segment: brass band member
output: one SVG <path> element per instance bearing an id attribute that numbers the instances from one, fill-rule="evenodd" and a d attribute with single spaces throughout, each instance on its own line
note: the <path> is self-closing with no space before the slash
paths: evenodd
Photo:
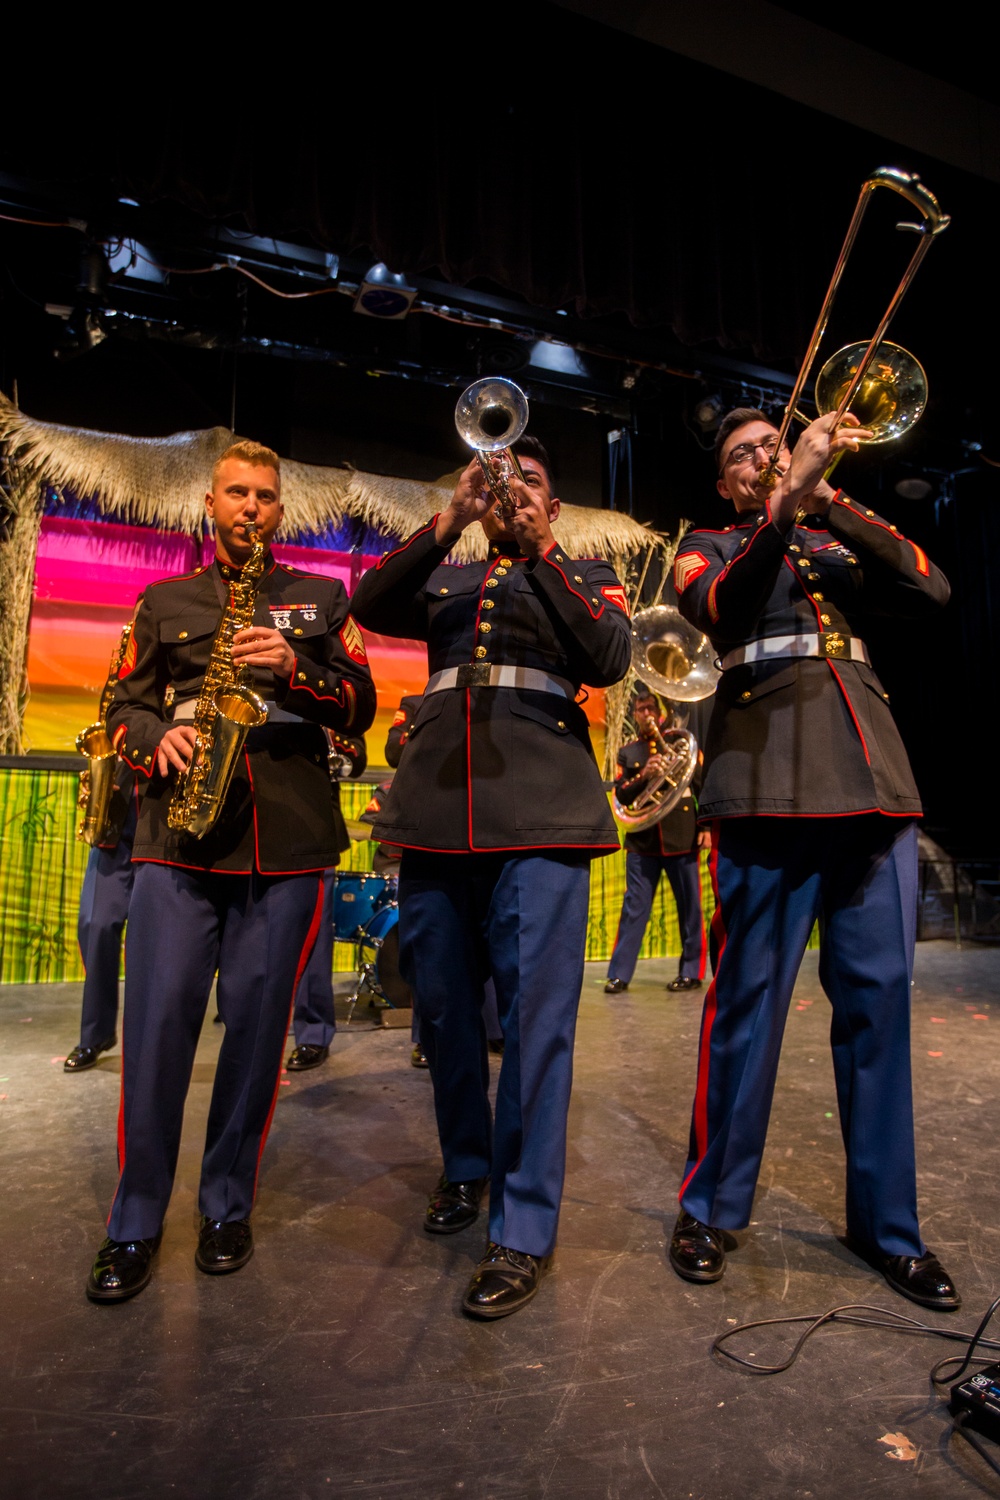
<path id="1" fill-rule="evenodd" d="M 147 587 L 107 723 L 123 760 L 147 781 L 134 848 L 135 878 L 127 931 L 119 1185 L 86 1293 L 95 1301 L 119 1301 L 144 1289 L 150 1278 L 174 1178 L 185 1097 L 215 970 L 219 1010 L 225 1028 L 211 1102 L 199 1195 L 201 1222 L 195 1264 L 209 1274 L 237 1271 L 254 1251 L 250 1222 L 260 1158 L 274 1105 L 295 983 L 313 945 L 322 913 L 323 875 L 349 841 L 328 781 L 326 727 L 356 736 L 373 722 L 375 697 L 360 631 L 351 619 L 341 583 L 276 564 L 268 546 L 282 518 L 279 459 L 269 448 L 241 442 L 227 450 L 216 464 L 205 507 L 217 533 L 214 564 Z M 170 825 L 177 776 L 191 766 L 198 722 L 206 713 L 202 681 L 246 667 L 267 709 L 267 723 L 250 730 L 217 819 L 201 838 Z M 241 577 L 251 559 L 261 575 L 254 591 Z"/>

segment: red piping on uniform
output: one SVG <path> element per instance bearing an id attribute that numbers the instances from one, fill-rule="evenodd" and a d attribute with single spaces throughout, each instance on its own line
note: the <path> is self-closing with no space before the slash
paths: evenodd
<path id="1" fill-rule="evenodd" d="M 865 738 L 844 684 L 832 661 L 827 657 L 827 664 L 832 672 L 839 686 L 860 739 L 867 763 L 872 764 Z"/>
<path id="2" fill-rule="evenodd" d="M 382 842 L 391 842 L 392 846 L 422 852 L 449 855 L 467 856 L 471 853 L 502 853 L 523 854 L 542 849 L 592 850 L 596 852 L 618 852 L 621 848 L 620 843 L 596 844 L 582 844 L 558 843 L 535 845 L 497 846 L 475 846 L 470 844 L 470 848 L 456 849 L 439 848 L 405 843 L 395 836 Z M 918 814 L 909 814 L 911 818 Z"/>
<path id="3" fill-rule="evenodd" d="M 573 588 L 561 567 L 556 563 L 552 561 L 550 555 L 559 544 L 554 541 L 550 548 L 543 555 L 541 560 L 550 564 L 559 575 L 568 591 L 581 600 L 593 620 L 599 619 L 604 612 L 606 606 L 602 605 L 595 613 L 593 607 L 585 597 L 577 589 Z"/>
<path id="4" fill-rule="evenodd" d="M 816 600 L 805 588 L 803 579 L 793 566 L 786 554 L 783 558 L 783 563 L 789 568 L 793 576 L 802 588 L 806 600 L 815 612 L 821 633 L 824 628 L 821 611 Z"/>
<path id="5" fill-rule="evenodd" d="M 386 561 L 397 556 L 404 551 L 413 543 L 429 531 L 435 528 L 439 516 L 435 515 L 427 525 L 416 532 L 405 542 L 400 546 L 385 554 L 375 563 L 376 572 L 380 570 Z"/>
<path id="6" fill-rule="evenodd" d="M 890 811 L 878 806 L 836 813 L 805 812 L 801 813 L 787 813 L 744 811 L 727 814 L 713 814 L 711 818 L 701 820 L 709 823 L 723 819 L 750 817 L 784 819 L 794 818 L 803 819 L 821 819 L 855 817 L 874 815 L 912 819 L 921 817 L 920 811 Z"/>
<path id="7" fill-rule="evenodd" d="M 467 820 L 469 845 L 470 850 L 474 848 L 473 837 L 472 771 L 471 760 L 471 689 L 467 687 L 466 692 L 467 760 Z"/>
<path id="8" fill-rule="evenodd" d="M 709 861 L 709 867 L 716 904 L 712 919 L 713 932 L 717 942 L 715 973 L 707 991 L 702 1021 L 695 1100 L 693 1107 L 693 1121 L 696 1155 L 695 1163 L 681 1185 L 678 1196 L 681 1201 L 691 1180 L 705 1156 L 708 1132 L 707 1105 L 711 1033 L 717 1010 L 717 979 L 727 939 L 718 886 L 718 854 L 719 832 L 717 821 L 712 823 L 712 849 Z"/>
<path id="9" fill-rule="evenodd" d="M 303 972 L 316 940 L 322 916 L 324 890 L 322 877 L 317 882 L 317 900 L 304 943 L 297 964 L 285 1031 L 282 1035 L 281 1051 L 279 1053 L 279 1064 L 271 1104 L 262 1134 L 257 1156 L 252 1193 L 252 1202 L 255 1200 L 261 1160 L 272 1121 L 280 1086 L 285 1035 L 292 1022 L 296 992 Z"/>
<path id="10" fill-rule="evenodd" d="M 333 863 L 312 867 L 304 867 L 292 870 L 274 870 L 252 866 L 237 870 L 211 866 L 192 866 L 178 861 L 142 855 L 133 855 L 132 863 L 153 863 L 167 867 L 188 870 L 198 873 L 245 878 L 256 872 L 267 877 L 296 876 L 310 874 L 321 874 L 327 869 L 335 867 Z"/>

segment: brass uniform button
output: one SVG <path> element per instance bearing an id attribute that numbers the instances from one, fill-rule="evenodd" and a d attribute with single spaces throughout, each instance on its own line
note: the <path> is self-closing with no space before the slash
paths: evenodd
<path id="1" fill-rule="evenodd" d="M 858 560 L 854 557 L 849 557 L 847 560 L 849 566 L 858 566 Z"/>
<path id="2" fill-rule="evenodd" d="M 882 695 L 883 699 L 887 702 L 889 702 L 889 695 L 883 691 Z"/>
<path id="3" fill-rule="evenodd" d="M 439 589 L 439 595 L 447 595 L 449 591 L 447 587 L 443 587 Z"/>
<path id="4" fill-rule="evenodd" d="M 825 625 L 829 626 L 831 623 L 831 618 L 828 614 L 824 613 L 821 616 L 821 622 Z"/>
<path id="5" fill-rule="evenodd" d="M 805 568 L 809 566 L 807 559 L 803 558 L 797 559 L 797 565 L 801 568 Z"/>
<path id="6" fill-rule="evenodd" d="M 491 578 L 486 581 L 486 587 L 491 589 L 497 587 L 497 582 L 495 578 Z"/>
<path id="7" fill-rule="evenodd" d="M 592 604 L 596 606 L 600 605 L 599 604 L 599 600 L 596 597 L 592 597 Z"/>
<path id="8" fill-rule="evenodd" d="M 898 529 L 894 524 L 889 527 L 891 532 L 898 535 Z"/>
<path id="9" fill-rule="evenodd" d="M 293 633 L 297 636 L 301 636 L 303 633 L 303 629 L 300 627 L 294 627 Z"/>
<path id="10" fill-rule="evenodd" d="M 740 542 L 740 549 L 744 548 L 747 544 L 747 542 L 745 538 Z"/>
<path id="11" fill-rule="evenodd" d="M 866 516 L 870 518 L 874 517 L 875 512 L 869 509 L 865 511 Z"/>
<path id="12" fill-rule="evenodd" d="M 146 756 L 145 759 L 145 764 L 148 765 L 151 763 L 151 756 Z"/>
<path id="13" fill-rule="evenodd" d="M 323 689 L 326 685 L 326 684 L 324 679 L 320 679 L 318 682 L 318 686 Z"/>
<path id="14" fill-rule="evenodd" d="M 565 722 L 561 720 L 557 722 L 557 727 L 561 730 L 565 730 L 566 726 Z"/>
<path id="15" fill-rule="evenodd" d="M 485 647 L 480 645 L 475 648 L 474 654 L 477 659 L 482 659 L 487 655 L 487 651 Z"/>
<path id="16" fill-rule="evenodd" d="M 802 549 L 796 544 L 790 544 L 787 551 L 794 553 L 799 553 Z"/>
<path id="17" fill-rule="evenodd" d="M 820 576 L 817 572 L 809 572 L 806 576 L 808 581 L 818 581 Z"/>
<path id="18" fill-rule="evenodd" d="M 822 603 L 826 601 L 823 594 L 819 592 L 814 592 L 811 597 L 817 602 Z"/>
<path id="19" fill-rule="evenodd" d="M 482 606 L 484 610 L 490 610 L 495 607 L 495 602 L 491 599 L 485 599 Z"/>
<path id="20" fill-rule="evenodd" d="M 559 554 L 556 554 L 556 562 L 562 563 L 564 560 L 563 556 Z"/>
<path id="21" fill-rule="evenodd" d="M 579 575 L 574 575 L 574 581 L 578 583 L 583 583 L 583 578 Z"/>
<path id="22" fill-rule="evenodd" d="M 187 630 L 179 632 L 178 639 L 181 640 L 185 639 L 189 636 Z"/>
<path id="23" fill-rule="evenodd" d="M 478 629 L 479 629 L 480 633 L 487 633 L 491 631 L 491 626 L 489 622 L 480 622 Z"/>
<path id="24" fill-rule="evenodd" d="M 741 700 L 745 701 L 749 700 L 752 696 L 750 691 L 746 689 L 741 695 Z"/>
<path id="25" fill-rule="evenodd" d="M 298 672 L 296 681 L 302 682 L 306 681 L 306 674 L 303 672 Z"/>

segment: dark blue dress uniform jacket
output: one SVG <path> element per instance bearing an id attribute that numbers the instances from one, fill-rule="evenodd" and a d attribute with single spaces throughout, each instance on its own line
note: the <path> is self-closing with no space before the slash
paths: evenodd
<path id="1" fill-rule="evenodd" d="M 512 688 L 450 688 L 425 695 L 416 710 L 400 766 L 375 827 L 379 839 L 408 848 L 453 852 L 575 848 L 600 852 L 619 847 L 616 830 L 590 742 L 586 714 L 570 697 Z M 486 560 L 460 566 L 445 564 L 448 549 L 435 543 L 433 520 L 365 574 L 352 598 L 352 609 L 366 629 L 427 642 L 429 673 L 473 662 L 531 667 L 567 680 L 574 695 L 581 685 L 606 686 L 624 677 L 630 658 L 630 627 L 622 585 L 608 562 L 570 559 L 557 543 L 537 562 L 493 546 Z"/>
<path id="2" fill-rule="evenodd" d="M 376 700 L 361 633 L 349 614 L 346 590 L 339 581 L 279 565 L 270 557 L 256 597 L 254 623 L 279 629 L 296 654 L 295 671 L 287 684 L 265 669 L 254 669 L 254 688 L 262 697 L 305 722 L 273 722 L 251 731 L 215 828 L 199 840 L 168 828 L 167 813 L 176 778 L 155 775 L 157 747 L 173 706 L 198 697 L 229 585 L 236 572 L 217 560 L 211 567 L 163 580 L 147 588 L 109 715 L 109 728 L 122 760 L 148 782 L 141 809 L 133 857 L 196 869 L 236 873 L 295 874 L 333 866 L 349 842 L 328 772 L 325 727 L 356 738 L 372 724 Z"/>
<path id="3" fill-rule="evenodd" d="M 721 658 L 735 646 L 764 637 L 823 633 L 833 652 L 821 658 L 780 658 L 726 669 L 719 684 L 705 747 L 705 778 L 700 800 L 701 819 L 747 815 L 824 816 L 873 812 L 914 817 L 922 812 L 917 788 L 881 682 L 868 664 L 847 657 L 844 645 L 852 634 L 863 640 L 866 620 L 883 615 L 924 623 L 950 597 L 948 581 L 920 549 L 877 515 L 838 491 L 826 517 L 809 517 L 783 534 L 771 520 L 768 506 L 722 531 L 693 530 L 683 539 L 675 561 L 674 576 L 681 614 L 709 637 Z"/>

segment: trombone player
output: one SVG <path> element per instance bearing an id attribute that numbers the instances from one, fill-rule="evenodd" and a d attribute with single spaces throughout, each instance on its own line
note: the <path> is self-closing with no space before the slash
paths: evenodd
<path id="1" fill-rule="evenodd" d="M 674 577 L 680 612 L 713 641 L 723 669 L 707 737 L 700 814 L 712 827 L 717 908 L 711 925 L 715 974 L 706 996 L 689 1149 L 669 1256 L 676 1273 L 692 1282 L 714 1282 L 724 1274 L 728 1232 L 748 1225 L 764 1145 L 784 1023 L 799 965 L 815 919 L 821 928 L 820 978 L 832 1007 L 831 1041 L 841 1126 L 847 1156 L 846 1219 L 851 1246 L 902 1296 L 940 1312 L 960 1307 L 953 1281 L 921 1239 L 917 1213 L 910 1065 L 909 1007 L 916 909 L 916 822 L 922 807 L 902 743 L 864 645 L 865 621 L 874 615 L 929 620 L 950 596 L 948 582 L 920 548 L 824 477 L 834 457 L 870 435 L 851 414 L 822 416 L 805 429 L 792 454 L 764 412 L 741 407 L 723 419 L 716 438 L 717 490 L 735 504 L 735 523 L 724 531 L 691 531 L 678 549 Z"/>

